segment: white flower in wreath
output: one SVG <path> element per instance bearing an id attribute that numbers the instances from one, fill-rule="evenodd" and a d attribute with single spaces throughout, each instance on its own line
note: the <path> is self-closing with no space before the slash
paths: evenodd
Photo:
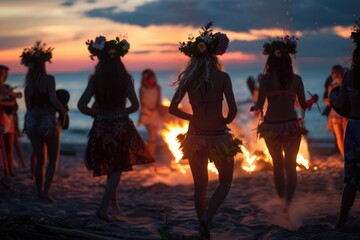
<path id="1" fill-rule="evenodd" d="M 213 41 L 211 36 L 209 35 L 205 35 L 203 38 L 204 42 L 207 43 L 211 43 Z"/>
<path id="2" fill-rule="evenodd" d="M 92 47 L 99 50 L 103 50 L 105 46 L 105 41 L 107 40 L 103 39 L 105 40 L 102 40 L 98 42 L 93 42 Z"/>
<path id="3" fill-rule="evenodd" d="M 122 49 L 126 51 L 127 50 L 129 50 L 130 46 L 130 44 L 125 40 L 123 40 L 121 41 L 123 45 L 122 48 Z"/>

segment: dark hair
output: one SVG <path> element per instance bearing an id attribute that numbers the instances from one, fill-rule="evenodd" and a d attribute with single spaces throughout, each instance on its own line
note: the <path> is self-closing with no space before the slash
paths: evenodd
<path id="1" fill-rule="evenodd" d="M 39 78 L 42 75 L 46 75 L 45 61 L 39 59 L 37 60 L 36 60 L 29 62 L 28 66 L 28 70 L 25 79 L 25 86 L 29 84 L 29 82 Z"/>
<path id="2" fill-rule="evenodd" d="M 154 71 L 150 69 L 146 69 L 142 71 L 141 80 L 141 85 L 143 86 L 145 84 L 145 80 L 144 75 L 147 75 L 147 77 L 151 77 L 155 78 L 156 81 L 157 79 Z M 156 84 L 157 86 L 157 81 Z"/>
<path id="3" fill-rule="evenodd" d="M 340 74 L 342 77 L 344 73 L 344 67 L 340 66 L 342 65 L 337 64 L 337 65 L 332 66 L 332 70 L 338 74 Z"/>
<path id="4" fill-rule="evenodd" d="M 129 85 L 132 81 L 132 78 L 121 61 L 119 57 L 113 58 L 109 56 L 99 58 L 98 64 L 96 65 L 94 74 L 89 77 L 94 81 L 95 95 L 96 102 L 102 109 L 107 110 L 113 110 L 121 103 L 125 104 L 126 99 L 127 95 L 126 95 Z"/>
<path id="5" fill-rule="evenodd" d="M 358 45 L 357 45 L 353 52 L 352 57 L 352 61 L 351 70 L 354 74 L 354 85 L 360 92 L 360 46 Z"/>
<path id="6" fill-rule="evenodd" d="M 268 66 L 267 72 L 272 73 L 270 74 L 276 73 L 280 81 L 280 82 L 284 89 L 285 89 L 287 85 L 291 82 L 293 73 L 292 62 L 291 58 L 289 54 L 284 54 L 280 56 L 276 56 L 275 54 L 272 54 L 268 57 L 266 65 Z"/>
<path id="7" fill-rule="evenodd" d="M 187 91 L 189 86 L 194 83 L 196 83 L 196 87 L 192 90 L 197 91 L 202 85 L 208 82 L 211 83 L 209 80 L 211 73 L 215 70 L 221 70 L 222 66 L 216 55 L 210 55 L 198 57 L 192 57 L 188 62 L 186 69 L 179 74 L 177 81 L 173 82 L 173 86 L 177 86 L 177 90 L 182 91 Z"/>

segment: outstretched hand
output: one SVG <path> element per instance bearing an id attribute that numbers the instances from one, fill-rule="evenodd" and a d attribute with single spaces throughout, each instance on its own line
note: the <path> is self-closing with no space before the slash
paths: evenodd
<path id="1" fill-rule="evenodd" d="M 318 102 L 319 98 L 317 94 L 311 95 L 311 98 L 306 101 L 307 109 L 310 110 L 311 110 L 313 104 Z"/>

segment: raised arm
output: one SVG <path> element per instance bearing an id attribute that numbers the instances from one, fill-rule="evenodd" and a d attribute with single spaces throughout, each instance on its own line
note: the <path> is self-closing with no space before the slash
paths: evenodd
<path id="1" fill-rule="evenodd" d="M 227 117 L 225 119 L 226 124 L 228 124 L 232 122 L 236 116 L 237 112 L 237 108 L 235 99 L 232 87 L 232 85 L 230 77 L 227 74 L 224 85 L 224 93 L 226 101 L 228 105 L 228 109 L 229 109 Z"/>
<path id="2" fill-rule="evenodd" d="M 183 111 L 179 108 L 179 105 L 187 92 L 182 91 L 180 95 L 180 91 L 176 91 L 171 101 L 169 108 L 169 113 L 174 115 L 178 117 L 186 120 L 191 121 L 192 117 L 192 115 Z"/>

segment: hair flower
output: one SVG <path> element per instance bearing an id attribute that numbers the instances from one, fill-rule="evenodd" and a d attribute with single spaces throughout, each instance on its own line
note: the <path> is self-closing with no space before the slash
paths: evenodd
<path id="1" fill-rule="evenodd" d="M 35 42 L 34 46 L 27 48 L 24 49 L 21 56 L 20 55 L 21 60 L 21 64 L 26 65 L 24 66 L 29 66 L 30 63 L 34 61 L 42 61 L 46 62 L 47 61 L 51 63 L 52 56 L 52 52 L 55 48 L 47 47 L 46 43 L 43 43 L 39 40 Z"/>
<path id="2" fill-rule="evenodd" d="M 206 44 L 204 42 L 200 42 L 198 45 L 198 48 L 201 53 L 204 53 L 206 50 Z"/>
<path id="3" fill-rule="evenodd" d="M 94 57 L 101 58 L 107 56 L 113 57 L 117 56 L 122 57 L 127 54 L 130 48 L 130 46 L 129 42 L 125 39 L 120 40 L 119 36 L 112 40 L 107 41 L 105 37 L 101 35 L 97 37 L 96 36 L 95 41 L 91 40 L 87 40 L 86 45 L 88 45 L 88 49 L 91 54 L 90 57 L 94 61 Z"/>
<path id="4" fill-rule="evenodd" d="M 221 55 L 225 53 L 229 44 L 229 40 L 226 34 L 218 32 L 213 35 L 211 27 L 213 22 L 209 22 L 208 24 L 201 28 L 200 34 L 201 35 L 195 38 L 190 34 L 187 42 L 180 42 L 179 50 L 187 56 L 192 57 L 196 56 L 197 57 L 202 56 L 208 54 Z"/>

